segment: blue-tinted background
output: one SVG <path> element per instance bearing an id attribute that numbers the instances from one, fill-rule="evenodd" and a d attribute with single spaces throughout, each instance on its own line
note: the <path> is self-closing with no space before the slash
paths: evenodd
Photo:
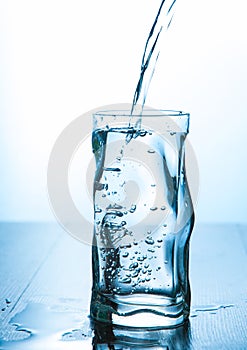
<path id="1" fill-rule="evenodd" d="M 37 1 L 29 0 L 0 1 L 0 71 L 1 75 L 0 84 L 0 143 L 1 172 L 0 197 L 0 220 L 54 220 L 47 201 L 46 182 L 47 163 L 51 149 L 58 135 L 72 120 L 90 109 L 111 103 L 130 102 L 137 82 L 142 54 L 146 38 L 161 0 L 108 0 L 72 1 L 50 0 Z M 232 222 L 246 222 L 247 196 L 246 171 L 247 89 L 247 43 L 246 2 L 242 0 L 229 1 L 219 0 L 200 1 L 192 0 L 178 1 L 175 18 L 167 34 L 163 38 L 162 50 L 154 79 L 151 85 L 147 104 L 154 107 L 181 109 L 191 113 L 190 139 L 196 152 L 200 170 L 200 190 L 197 212 L 197 221 Z"/>

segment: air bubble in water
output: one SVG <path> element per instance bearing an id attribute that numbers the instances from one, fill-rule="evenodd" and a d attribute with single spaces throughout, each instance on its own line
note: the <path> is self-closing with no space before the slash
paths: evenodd
<path id="1" fill-rule="evenodd" d="M 130 264 L 129 269 L 131 269 L 129 270 L 134 269 L 138 267 L 138 263 L 137 262 L 133 262 L 135 263 Z"/>
<path id="2" fill-rule="evenodd" d="M 132 205 L 129 211 L 130 213 L 134 213 L 136 209 L 136 205 Z"/>
<path id="3" fill-rule="evenodd" d="M 139 272 L 140 271 L 134 271 L 132 274 L 133 279 L 134 278 L 138 276 Z"/>
<path id="4" fill-rule="evenodd" d="M 131 244 L 129 242 L 128 244 L 122 245 L 121 244 L 120 248 L 131 248 Z"/>
<path id="5" fill-rule="evenodd" d="M 119 168 L 115 168 L 105 167 L 102 169 L 106 171 L 117 172 L 121 172 L 121 169 Z"/>
<path id="6" fill-rule="evenodd" d="M 145 257 L 143 256 L 139 257 L 136 259 L 139 261 L 144 261 Z"/>
<path id="7" fill-rule="evenodd" d="M 153 239 L 151 238 L 147 238 L 145 241 L 145 243 L 150 244 L 148 245 L 153 245 L 155 243 Z"/>
<path id="8" fill-rule="evenodd" d="M 124 277 L 121 281 L 122 283 L 126 283 L 127 284 L 131 283 L 131 278 L 127 277 L 125 279 Z"/>

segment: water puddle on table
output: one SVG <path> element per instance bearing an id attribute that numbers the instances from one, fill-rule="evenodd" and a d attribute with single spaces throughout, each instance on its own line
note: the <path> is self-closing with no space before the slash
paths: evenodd
<path id="1" fill-rule="evenodd" d="M 14 316 L 9 323 L 12 329 L 11 335 L 7 334 L 7 338 L 0 340 L 0 349 L 3 350 L 8 349 L 29 350 L 59 349 L 64 350 L 71 349 L 75 350 L 80 349 L 92 349 L 92 332 L 88 315 L 86 311 L 73 310 L 67 306 L 61 307 L 61 305 L 53 306 L 35 303 L 29 303 L 24 310 Z"/>
<path id="2" fill-rule="evenodd" d="M 192 317 L 193 318 L 198 316 L 200 312 L 201 313 L 209 313 L 214 315 L 217 314 L 218 311 L 224 309 L 234 307 L 234 305 L 233 304 L 215 305 L 211 304 L 213 305 L 199 305 L 193 308 L 190 317 Z"/>

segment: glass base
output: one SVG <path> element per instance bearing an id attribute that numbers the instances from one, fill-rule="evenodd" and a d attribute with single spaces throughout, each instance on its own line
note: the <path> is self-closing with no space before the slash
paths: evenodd
<path id="1" fill-rule="evenodd" d="M 93 345 L 93 349 L 109 350 L 110 349 L 137 349 L 141 350 L 162 349 L 178 350 L 191 349 L 191 337 L 189 320 L 187 320 L 184 324 L 178 327 L 160 328 L 157 329 L 153 328 L 142 328 L 124 327 L 93 321 L 91 325 L 94 331 Z"/>
<path id="2" fill-rule="evenodd" d="M 92 319 L 101 322 L 125 327 L 142 328 L 151 328 L 155 329 L 162 328 L 171 328 L 180 326 L 188 319 L 189 313 L 189 308 L 184 299 L 181 295 L 174 298 L 170 298 L 152 294 L 135 294 L 126 296 L 110 295 L 105 295 L 93 293 L 91 304 L 91 315 Z"/>

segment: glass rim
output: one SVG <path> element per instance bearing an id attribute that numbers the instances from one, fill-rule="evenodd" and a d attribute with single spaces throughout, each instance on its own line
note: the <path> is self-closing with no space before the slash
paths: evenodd
<path id="1" fill-rule="evenodd" d="M 94 113 L 93 112 L 93 116 L 97 117 L 122 117 L 137 118 L 144 117 L 142 118 L 153 117 L 161 117 L 159 118 L 165 117 L 176 118 L 176 117 L 180 118 L 183 117 L 188 118 L 190 117 L 190 113 L 185 112 L 177 110 L 160 109 L 154 109 L 148 108 L 150 109 L 144 109 L 142 112 L 131 114 L 131 111 L 128 109 L 113 109 L 98 111 Z"/>

